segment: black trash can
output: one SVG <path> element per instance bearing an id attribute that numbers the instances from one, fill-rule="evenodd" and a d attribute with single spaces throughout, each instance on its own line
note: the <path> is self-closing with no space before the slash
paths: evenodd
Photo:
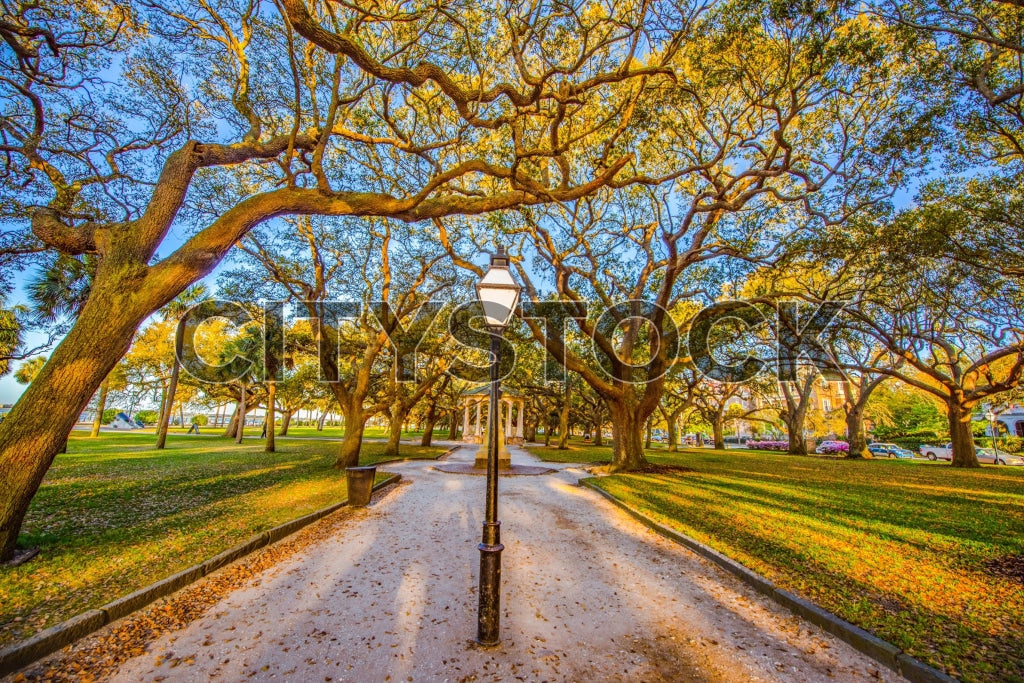
<path id="1" fill-rule="evenodd" d="M 370 501 L 375 477 L 376 470 L 375 466 L 346 467 L 348 495 L 348 505 L 356 507 L 360 507 L 368 505 Z"/>

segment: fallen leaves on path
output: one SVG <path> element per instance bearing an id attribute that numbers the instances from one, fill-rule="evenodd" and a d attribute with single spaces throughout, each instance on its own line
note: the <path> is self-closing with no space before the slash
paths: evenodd
<path id="1" fill-rule="evenodd" d="M 180 629 L 201 616 L 231 592 L 250 585 L 253 578 L 295 554 L 332 536 L 351 518 L 360 514 L 362 510 L 344 507 L 278 543 L 266 547 L 143 609 L 113 624 L 19 673 L 13 680 L 46 682 L 71 681 L 86 683 L 107 679 L 123 663 L 146 652 L 150 644 L 162 635 Z M 181 657 L 179 663 L 188 664 L 188 657 Z M 162 657 L 169 660 L 175 657 L 169 653 Z"/>

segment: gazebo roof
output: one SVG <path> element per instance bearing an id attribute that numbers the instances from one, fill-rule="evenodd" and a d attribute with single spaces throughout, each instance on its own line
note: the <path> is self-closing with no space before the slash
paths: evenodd
<path id="1" fill-rule="evenodd" d="M 468 390 L 462 392 L 461 395 L 466 397 L 475 396 L 485 396 L 489 395 L 490 389 L 489 385 L 484 385 L 477 388 Z M 524 398 L 526 397 L 515 391 L 504 388 L 502 388 L 501 393 L 502 398 Z"/>

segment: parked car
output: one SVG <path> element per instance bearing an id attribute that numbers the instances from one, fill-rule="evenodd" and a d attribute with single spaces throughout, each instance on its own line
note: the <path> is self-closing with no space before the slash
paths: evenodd
<path id="1" fill-rule="evenodd" d="M 820 443 L 816 449 L 816 453 L 824 454 L 849 453 L 849 444 L 844 441 L 827 440 Z"/>
<path id="2" fill-rule="evenodd" d="M 880 457 L 898 458 L 905 459 L 910 459 L 914 458 L 913 452 L 907 449 L 901 447 L 896 444 L 888 443 L 872 443 L 867 446 L 868 450 L 875 456 Z"/>
<path id="3" fill-rule="evenodd" d="M 926 444 L 919 447 L 919 451 L 921 455 L 933 461 L 938 460 L 945 460 L 952 461 L 953 453 L 951 442 L 944 446 L 934 446 Z"/>
<path id="4" fill-rule="evenodd" d="M 999 451 L 997 456 L 995 449 L 989 448 L 976 448 L 976 455 L 980 463 L 1019 466 L 1024 466 L 1024 457 L 1014 454 Z"/>

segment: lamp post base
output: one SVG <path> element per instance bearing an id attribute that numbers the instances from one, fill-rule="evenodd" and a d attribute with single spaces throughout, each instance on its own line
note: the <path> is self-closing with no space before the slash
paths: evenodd
<path id="1" fill-rule="evenodd" d="M 500 522 L 483 524 L 483 542 L 478 545 L 480 558 L 478 627 L 476 641 L 480 646 L 491 647 L 500 644 L 500 599 L 501 553 L 505 547 L 500 543 Z"/>

